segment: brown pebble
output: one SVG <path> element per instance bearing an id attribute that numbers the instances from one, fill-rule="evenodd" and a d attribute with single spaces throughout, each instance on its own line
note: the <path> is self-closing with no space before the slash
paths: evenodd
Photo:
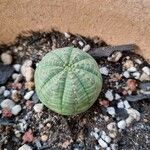
<path id="1" fill-rule="evenodd" d="M 19 91 L 14 91 L 11 96 L 12 100 L 15 102 L 19 102 L 21 98 L 21 95 Z"/>
<path id="2" fill-rule="evenodd" d="M 34 89 L 34 82 L 30 81 L 25 83 L 25 88 L 29 90 L 30 91 Z"/>
<path id="3" fill-rule="evenodd" d="M 128 89 L 132 91 L 132 92 L 135 91 L 136 91 L 137 84 L 136 80 L 132 79 L 128 79 L 127 81 L 127 85 Z"/>

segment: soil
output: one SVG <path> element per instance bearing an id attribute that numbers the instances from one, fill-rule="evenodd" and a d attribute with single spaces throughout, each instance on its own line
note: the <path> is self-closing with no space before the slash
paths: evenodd
<path id="1" fill-rule="evenodd" d="M 1 119 L 5 119 L 0 121 L 0 141 L 1 149 L 16 150 L 23 145 L 23 135 L 31 129 L 34 138 L 30 141 L 25 142 L 35 150 L 59 150 L 63 149 L 74 150 L 95 150 L 97 144 L 99 147 L 98 141 L 91 134 L 95 128 L 99 128 L 100 132 L 105 131 L 106 134 L 110 134 L 106 126 L 111 122 L 117 122 L 121 120 L 125 120 L 129 115 L 125 109 L 121 109 L 117 107 L 118 101 L 114 99 L 113 101 L 108 101 L 105 94 L 106 94 L 107 90 L 112 90 L 113 96 L 117 93 L 123 98 L 125 98 L 123 91 L 128 79 L 120 75 L 123 73 L 123 62 L 129 58 L 133 61 L 137 59 L 141 60 L 142 64 L 135 66 L 140 72 L 144 66 L 150 66 L 141 56 L 131 52 L 125 53 L 123 52 L 121 58 L 116 62 L 111 62 L 106 58 L 96 59 L 97 63 L 102 67 L 106 66 L 109 71 L 109 75 L 103 75 L 103 87 L 98 99 L 90 109 L 84 113 L 74 116 L 62 116 L 44 107 L 43 112 L 37 113 L 33 110 L 33 106 L 38 102 L 40 102 L 35 93 L 30 100 L 31 108 L 27 108 L 26 100 L 23 97 L 28 90 L 25 87 L 25 80 L 24 78 L 19 82 L 23 88 L 13 87 L 14 80 L 11 78 L 3 85 L 9 90 L 17 88 L 21 93 L 21 100 L 16 103 L 22 105 L 22 111 L 17 115 L 9 118 L 5 117 L 1 114 Z M 74 35 L 69 32 L 69 36 L 57 31 L 52 31 L 50 32 L 28 32 L 27 34 L 19 35 L 14 43 L 11 43 L 7 45 L 0 45 L 0 54 L 3 52 L 9 51 L 13 57 L 13 64 L 22 64 L 27 59 L 32 60 L 33 63 L 32 68 L 36 70 L 36 64 L 41 60 L 44 55 L 53 49 L 68 46 L 74 46 L 83 49 L 86 44 L 90 45 L 90 49 L 107 46 L 107 44 L 97 37 L 92 38 L 84 37 L 80 35 Z M 122 130 L 118 129 L 116 133 L 118 135 L 107 145 L 113 150 L 112 146 L 114 143 L 117 147 L 113 149 L 124 150 L 150 150 L 150 119 L 149 100 L 147 99 L 133 102 L 129 102 L 132 108 L 140 112 L 141 118 L 138 122 L 134 121 L 130 126 Z M 115 116 L 110 115 L 107 111 L 107 106 L 115 108 L 116 112 Z M 102 105 L 100 102 L 105 99 L 108 102 L 108 106 Z M 41 135 L 46 135 L 47 139 L 45 142 L 41 140 Z M 136 89 L 132 94 L 135 95 L 140 91 L 138 85 Z M 23 130 L 20 129 L 20 124 L 24 122 Z M 19 131 L 20 136 L 16 136 L 15 130 Z M 142 81 L 136 79 L 137 85 Z M 1 95 L 0 102 L 5 98 Z M 130 79 L 134 79 L 132 75 Z M 99 149 L 103 149 L 100 146 Z"/>

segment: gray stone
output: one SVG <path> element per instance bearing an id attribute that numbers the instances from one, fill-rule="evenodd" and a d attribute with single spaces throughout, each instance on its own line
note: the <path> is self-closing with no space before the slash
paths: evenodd
<path id="1" fill-rule="evenodd" d="M 6 99 L 2 101 L 1 104 L 2 109 L 3 108 L 7 108 L 11 110 L 15 105 L 15 104 L 12 100 L 8 99 Z"/>

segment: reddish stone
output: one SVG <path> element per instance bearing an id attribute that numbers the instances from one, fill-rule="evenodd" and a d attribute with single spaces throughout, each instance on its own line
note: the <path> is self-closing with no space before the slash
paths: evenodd
<path id="1" fill-rule="evenodd" d="M 30 142 L 32 142 L 34 137 L 33 136 L 32 130 L 30 128 L 28 131 L 24 133 L 23 138 L 22 136 L 23 143 Z"/>
<path id="2" fill-rule="evenodd" d="M 132 91 L 132 92 L 135 91 L 136 91 L 137 84 L 136 80 L 132 79 L 128 79 L 127 81 L 127 85 L 128 89 Z"/>
<path id="3" fill-rule="evenodd" d="M 26 108 L 30 110 L 31 110 L 33 106 L 33 102 L 29 100 L 27 100 L 26 103 Z"/>
<path id="4" fill-rule="evenodd" d="M 12 114 L 10 110 L 6 108 L 2 109 L 2 116 L 8 118 L 12 117 Z"/>
<path id="5" fill-rule="evenodd" d="M 109 105 L 109 101 L 104 99 L 100 99 L 99 102 L 100 105 L 106 107 L 110 106 Z"/>

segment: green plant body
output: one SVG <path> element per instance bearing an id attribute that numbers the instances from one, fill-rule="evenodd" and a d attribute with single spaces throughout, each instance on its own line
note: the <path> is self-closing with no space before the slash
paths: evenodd
<path id="1" fill-rule="evenodd" d="M 88 54 L 77 48 L 71 47 L 67 47 L 63 48 L 60 48 L 47 53 L 39 63 L 36 69 L 34 78 L 35 82 L 35 86 L 37 94 L 40 100 L 45 106 L 54 111 L 60 114 L 65 115 L 75 115 L 84 112 L 91 107 L 98 97 L 102 87 L 102 78 L 100 73 L 99 68 L 95 60 Z"/>

